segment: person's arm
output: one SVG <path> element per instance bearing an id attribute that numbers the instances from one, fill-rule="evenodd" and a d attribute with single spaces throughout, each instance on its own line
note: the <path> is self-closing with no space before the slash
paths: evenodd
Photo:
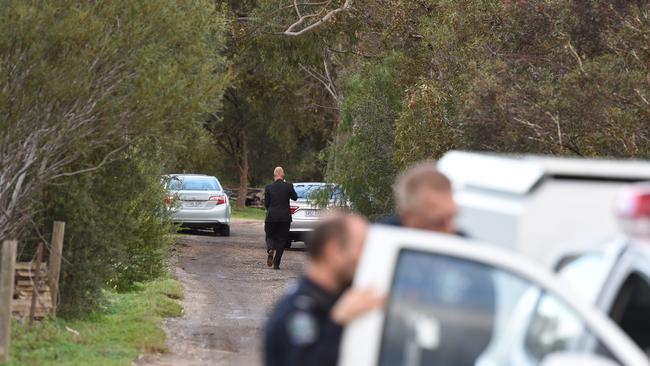
<path id="1" fill-rule="evenodd" d="M 291 200 L 296 201 L 298 198 L 297 194 L 293 185 L 294 184 L 290 184 L 291 191 L 290 192 L 290 196 Z"/>
<path id="2" fill-rule="evenodd" d="M 264 205 L 267 210 L 270 206 L 271 197 L 270 192 L 268 186 L 265 187 L 264 198 Z"/>
<path id="3" fill-rule="evenodd" d="M 357 318 L 371 311 L 382 307 L 386 300 L 385 296 L 378 295 L 374 290 L 362 288 L 350 288 L 344 292 L 332 309 L 330 313 L 330 318 L 336 323 L 342 326 L 346 325 Z"/>

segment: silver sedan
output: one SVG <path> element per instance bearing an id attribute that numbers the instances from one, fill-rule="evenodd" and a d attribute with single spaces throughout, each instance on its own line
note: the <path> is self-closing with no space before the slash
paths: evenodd
<path id="1" fill-rule="evenodd" d="M 298 200 L 290 206 L 292 217 L 292 221 L 290 231 L 290 242 L 286 244 L 289 248 L 292 241 L 304 241 L 306 236 L 316 227 L 324 210 L 314 201 L 319 201 L 319 198 L 324 198 L 328 200 L 328 207 L 336 206 L 340 204 L 340 188 L 336 185 L 320 182 L 305 182 L 301 183 L 294 183 L 294 188 L 298 196 Z M 318 197 L 322 193 L 327 194 L 329 197 Z"/>
<path id="2" fill-rule="evenodd" d="M 216 177 L 206 175 L 190 174 L 172 174 L 162 177 L 168 193 L 166 201 L 172 213 L 173 221 L 182 227 L 201 228 L 208 228 L 223 236 L 230 236 L 231 209 L 228 197 Z"/>

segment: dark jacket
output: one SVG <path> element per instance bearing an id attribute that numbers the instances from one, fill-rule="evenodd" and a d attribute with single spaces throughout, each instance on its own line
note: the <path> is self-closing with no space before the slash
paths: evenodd
<path id="1" fill-rule="evenodd" d="M 331 320 L 330 311 L 339 298 L 340 294 L 331 294 L 326 291 L 304 276 L 299 282 L 297 287 L 280 301 L 271 315 L 266 328 L 264 345 L 266 366 L 336 366 L 339 353 L 339 345 L 341 340 L 343 328 Z"/>
<path id="2" fill-rule="evenodd" d="M 265 187 L 265 199 L 264 203 L 266 210 L 266 222 L 291 222 L 292 220 L 289 202 L 290 199 L 296 201 L 298 197 L 294 189 L 293 185 L 282 180 L 276 180 L 275 182 Z"/>

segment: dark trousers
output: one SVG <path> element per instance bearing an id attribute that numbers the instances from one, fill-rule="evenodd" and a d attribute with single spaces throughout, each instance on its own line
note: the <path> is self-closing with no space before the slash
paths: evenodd
<path id="1" fill-rule="evenodd" d="M 279 267 L 285 246 L 289 239 L 290 222 L 265 222 L 265 227 L 267 251 L 275 250 L 275 254 L 273 262 L 274 267 Z"/>

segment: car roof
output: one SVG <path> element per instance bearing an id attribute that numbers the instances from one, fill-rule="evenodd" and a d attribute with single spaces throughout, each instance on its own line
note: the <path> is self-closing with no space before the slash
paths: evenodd
<path id="1" fill-rule="evenodd" d="M 623 252 L 631 252 L 635 256 L 641 256 L 648 259 L 650 262 L 650 240 L 635 239 L 623 234 L 619 234 L 607 239 L 603 242 L 599 242 L 594 244 L 577 248 L 562 251 L 556 256 L 554 265 L 564 258 L 571 256 L 581 256 L 590 253 L 601 253 L 615 261 Z"/>
<path id="2" fill-rule="evenodd" d="M 599 181 L 635 182 L 650 180 L 650 161 L 624 159 L 614 160 L 610 159 L 588 158 L 558 157 L 535 155 L 521 155 L 459 151 L 449 151 L 438 162 L 439 169 L 449 177 L 455 184 L 475 188 L 520 195 L 525 195 L 537 187 L 538 183 L 546 179 L 590 180 Z"/>
<path id="3" fill-rule="evenodd" d="M 634 239 L 629 239 L 627 245 L 628 250 L 633 252 L 637 255 L 642 256 L 650 260 L 650 240 Z"/>

